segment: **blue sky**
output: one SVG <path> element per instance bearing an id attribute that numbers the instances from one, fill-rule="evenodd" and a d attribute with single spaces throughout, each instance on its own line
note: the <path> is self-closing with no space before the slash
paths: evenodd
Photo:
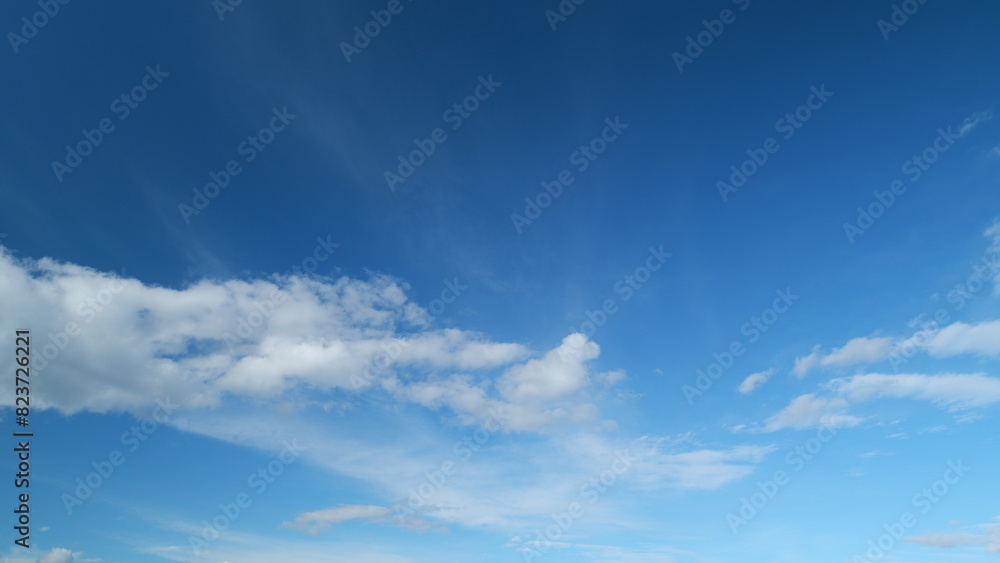
<path id="1" fill-rule="evenodd" d="M 1000 552 L 1000 514 L 990 494 L 995 489 L 1000 342 L 1000 122 L 996 98 L 997 5 L 983 1 L 772 3 L 721 0 L 672 6 L 654 2 L 342 2 L 335 5 L 191 2 L 160 6 L 18 1 L 0 7 L 5 36 L 0 144 L 0 318 L 13 364 L 15 329 L 31 330 L 31 548 L 15 545 L 8 511 L 4 562 L 504 561 L 707 562 L 989 561 Z M 3 422 L 16 432 L 15 384 L 0 385 Z M 12 511 L 19 490 L 10 480 L 3 490 Z"/>

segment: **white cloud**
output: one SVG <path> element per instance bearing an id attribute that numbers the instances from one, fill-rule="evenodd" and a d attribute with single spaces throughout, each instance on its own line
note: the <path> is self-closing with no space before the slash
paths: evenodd
<path id="1" fill-rule="evenodd" d="M 980 355 L 994 358 L 1000 356 L 1000 320 L 979 323 L 972 325 L 961 322 L 956 322 L 942 329 L 932 336 L 924 346 L 931 355 L 940 357 L 967 354 Z"/>
<path id="2" fill-rule="evenodd" d="M 990 120 L 993 118 L 993 112 L 989 110 L 983 112 L 979 112 L 964 120 L 961 126 L 959 126 L 958 136 L 962 137 L 966 135 L 976 128 L 980 124 Z"/>
<path id="3" fill-rule="evenodd" d="M 835 350 L 821 360 L 821 365 L 844 366 L 877 361 L 885 358 L 892 348 L 894 339 L 887 337 L 863 337 L 850 340 L 842 347 Z"/>
<path id="4" fill-rule="evenodd" d="M 675 448 L 665 447 L 665 440 L 644 437 L 631 450 L 631 457 L 635 460 L 634 467 L 636 486 L 640 488 L 657 489 L 666 487 L 688 490 L 712 490 L 750 475 L 765 456 L 775 450 L 775 446 L 736 446 L 723 449 L 711 449 L 705 448 L 679 453 Z"/>
<path id="5" fill-rule="evenodd" d="M 626 372 L 620 369 L 607 372 L 599 373 L 595 375 L 595 379 L 597 380 L 606 386 L 613 386 L 626 378 Z"/>
<path id="6" fill-rule="evenodd" d="M 436 409 L 451 408 L 461 424 L 474 424 L 487 418 L 491 409 L 506 407 L 511 419 L 507 431 L 535 431 L 557 422 L 590 423 L 598 418 L 598 410 L 582 392 L 595 380 L 609 387 L 626 377 L 621 369 L 593 374 L 588 363 L 600 354 L 600 347 L 582 334 L 568 335 L 560 344 L 539 357 L 522 344 L 495 342 L 480 333 L 449 328 L 432 329 L 428 312 L 407 299 L 405 283 L 376 273 L 368 279 L 275 276 L 265 280 L 204 280 L 181 289 L 168 289 L 49 259 L 17 260 L 0 246 L 0 290 L 20 297 L 0 303 L 0 329 L 11 331 L 31 321 L 36 371 L 47 375 L 35 382 L 39 405 L 66 413 L 124 411 L 142 414 L 162 399 L 186 408 L 219 407 L 227 395 L 288 404 L 287 396 L 307 387 L 321 403 L 324 392 L 353 393 L 387 391 L 396 399 Z M 0 389 L 0 404 L 13 404 L 12 388 Z"/>
<path id="7" fill-rule="evenodd" d="M 617 451 L 632 448 L 635 441 L 611 440 L 594 431 L 603 422 L 590 394 L 592 383 L 611 386 L 625 378 L 623 370 L 593 371 L 600 348 L 581 334 L 570 335 L 549 350 L 535 353 L 521 344 L 495 342 L 476 332 L 430 328 L 427 313 L 406 298 L 405 284 L 381 275 L 367 280 L 285 277 L 262 280 L 206 280 L 181 289 L 162 288 L 53 260 L 17 261 L 4 251 L 0 253 L 0 291 L 21 296 L 20 300 L 0 300 L 0 329 L 11 331 L 31 321 L 33 345 L 40 353 L 52 335 L 73 322 L 82 330 L 51 358 L 35 385 L 41 406 L 66 412 L 141 412 L 162 397 L 182 406 L 168 423 L 179 429 L 274 453 L 281 450 L 283 441 L 297 438 L 307 448 L 301 459 L 338 477 L 363 482 L 374 498 L 361 507 L 349 504 L 305 512 L 287 522 L 287 527 L 316 532 L 326 525 L 358 519 L 381 521 L 389 507 L 405 498 L 445 461 L 461 462 L 460 470 L 428 500 L 419 517 L 432 522 L 504 530 L 524 525 L 540 525 L 555 511 L 580 498 L 580 485 L 607 470 Z M 620 480 L 621 489 L 712 489 L 750 474 L 772 447 L 752 445 L 716 448 L 684 446 L 654 438 L 639 442 L 634 465 Z M 441 429 L 437 418 L 411 406 L 450 410 L 461 425 L 483 423 L 491 412 L 503 412 L 504 428 L 488 435 L 488 447 L 455 448 L 479 439 L 485 426 L 472 430 Z M 356 393 L 364 393 L 367 401 L 391 401 L 389 408 L 365 411 L 374 423 L 359 428 L 356 420 L 328 412 L 320 406 L 335 403 L 348 410 Z M 633 521 L 634 515 L 610 494 L 593 513 L 610 521 Z M 514 440 L 509 431 L 547 431 L 528 440 Z M 10 388 L 0 388 L 0 404 L 13 404 Z M 360 389 L 351 380 L 374 364 Z M 239 560 L 249 552 L 236 550 L 218 560 Z M 241 323 L 253 318 L 261 322 L 237 335 Z M 244 399 L 271 407 L 246 409 Z M 158 554 L 171 555 L 171 546 L 160 546 Z"/>
<path id="8" fill-rule="evenodd" d="M 250 535 L 236 542 L 230 540 L 235 534 L 230 530 L 198 555 L 194 555 L 187 543 L 183 545 L 158 545 L 142 549 L 141 551 L 165 559 L 185 563 L 201 560 L 223 563 L 272 563 L 276 561 L 293 561 L 297 563 L 352 563 L 360 561 L 367 563 L 415 563 L 416 559 L 405 548 L 384 543 L 377 544 L 366 541 L 331 541 L 325 542 L 311 537 L 308 542 L 289 540 L 279 537 Z"/>
<path id="9" fill-rule="evenodd" d="M 808 356 L 798 357 L 795 359 L 793 367 L 791 371 L 793 375 L 802 378 L 810 371 L 817 367 L 822 356 L 819 345 L 816 345 Z"/>
<path id="10" fill-rule="evenodd" d="M 585 363 L 599 356 L 600 349 L 598 345 L 590 341 L 582 334 L 572 334 L 563 339 L 559 347 L 546 353 L 544 357 L 510 368 L 500 377 L 498 384 L 501 393 L 505 398 L 516 401 L 548 400 L 565 396 L 580 389 L 589 383 Z"/>
<path id="11" fill-rule="evenodd" d="M 987 251 L 990 253 L 1000 253 L 1000 220 L 996 220 L 984 231 L 983 236 L 990 240 L 990 246 Z"/>
<path id="12" fill-rule="evenodd" d="M 54 548 L 37 559 L 37 563 L 72 563 L 75 559 L 73 554 L 70 550 L 62 548 Z"/>
<path id="13" fill-rule="evenodd" d="M 818 368 L 831 367 L 844 367 L 852 365 L 871 363 L 901 355 L 910 358 L 916 351 L 924 351 L 935 357 L 949 357 L 963 355 L 975 355 L 993 358 L 1000 357 L 1000 319 L 972 324 L 956 322 L 942 328 L 931 325 L 906 338 L 878 337 L 864 337 L 852 339 L 842 347 L 825 355 L 817 345 L 807 356 L 797 357 L 791 372 L 799 378 Z"/>
<path id="14" fill-rule="evenodd" d="M 789 405 L 766 420 L 763 430 L 769 432 L 787 428 L 800 429 L 816 427 L 823 425 L 838 427 L 848 427 L 858 425 L 864 419 L 844 414 L 849 402 L 840 397 L 827 399 L 818 397 L 814 394 L 806 394 L 793 399 Z"/>
<path id="15" fill-rule="evenodd" d="M 859 337 L 849 341 L 842 347 L 834 350 L 827 354 L 823 354 L 817 345 L 809 355 L 796 358 L 792 373 L 800 378 L 805 376 L 809 371 L 821 367 L 844 367 L 857 364 L 874 362 L 887 357 L 894 347 L 895 341 L 890 337 Z"/>
<path id="16" fill-rule="evenodd" d="M 861 454 L 860 457 L 865 458 L 883 457 L 895 455 L 893 453 L 881 451 L 882 450 L 874 450 Z"/>
<path id="17" fill-rule="evenodd" d="M 872 373 L 834 379 L 821 386 L 833 396 L 822 397 L 810 393 L 796 398 L 786 407 L 766 420 L 762 431 L 772 431 L 788 428 L 802 429 L 821 425 L 840 426 L 855 426 L 864 419 L 846 413 L 851 404 L 877 399 L 908 399 L 923 400 L 954 411 L 990 406 L 1000 402 L 1000 378 L 989 377 L 984 374 L 947 374 L 935 375 L 913 374 L 884 374 Z M 967 415 L 967 421 L 977 420 L 976 415 Z"/>
<path id="18" fill-rule="evenodd" d="M 983 545 L 986 552 L 992 554 L 1000 553 L 1000 525 L 994 524 L 983 524 L 972 528 L 980 530 L 975 533 L 964 532 L 944 533 L 933 533 L 904 537 L 902 541 L 942 549 L 948 549 L 976 545 Z"/>
<path id="19" fill-rule="evenodd" d="M 745 378 L 739 385 L 738 389 L 741 394 L 747 394 L 753 391 L 762 385 L 775 373 L 776 369 L 772 368 L 764 371 L 753 373 Z"/>
<path id="20" fill-rule="evenodd" d="M 317 534 L 321 531 L 330 527 L 330 525 L 356 519 L 373 520 L 381 519 L 389 515 L 390 509 L 385 507 L 365 505 L 339 505 L 330 508 L 304 513 L 297 516 L 294 521 L 282 523 L 280 527 L 301 530 L 313 535 Z"/>
<path id="21" fill-rule="evenodd" d="M 980 374 L 952 374 L 934 375 L 912 374 L 864 374 L 845 378 L 834 379 L 825 386 L 838 394 L 856 402 L 879 398 L 908 398 L 929 401 L 941 406 L 957 409 L 965 409 L 991 405 L 1000 401 L 1000 378 L 995 378 Z"/>
<path id="22" fill-rule="evenodd" d="M 0 323 L 6 331 L 31 324 L 36 371 L 47 375 L 36 382 L 39 405 L 65 412 L 140 410 L 166 398 L 184 407 L 218 406 L 225 393 L 273 400 L 299 385 L 319 390 L 370 388 L 405 371 L 409 377 L 452 371 L 483 371 L 511 365 L 503 379 L 510 396 L 517 399 L 549 399 L 563 396 L 585 385 L 589 378 L 583 363 L 599 354 L 597 345 L 584 339 L 578 349 L 564 349 L 565 362 L 555 352 L 517 366 L 531 352 L 521 344 L 494 342 L 478 333 L 453 329 L 433 329 L 426 327 L 427 312 L 406 299 L 404 283 L 374 274 L 369 280 L 274 277 L 268 280 L 201 281 L 182 289 L 168 289 L 49 259 L 19 261 L 0 248 L 0 290 L 20 298 L 0 302 Z M 0 390 L 0 404 L 14 404 L 10 389 Z"/>
<path id="23" fill-rule="evenodd" d="M 791 373 L 800 378 L 819 367 L 841 367 L 874 362 L 887 358 L 897 358 L 900 353 L 908 358 L 918 351 L 924 351 L 935 357 L 946 357 L 962 355 L 976 355 L 991 358 L 1000 358 L 1000 319 L 972 324 L 957 322 L 942 328 L 933 323 L 921 323 L 921 330 L 907 337 L 861 337 L 850 340 L 843 347 L 824 354 L 819 345 L 815 346 L 808 355 L 796 357 Z M 977 264 L 975 277 L 980 280 L 994 280 L 994 292 L 1000 294 L 1000 271 L 996 271 L 997 257 L 1000 252 L 1000 219 L 996 219 L 983 231 L 982 236 L 988 240 L 987 255 L 983 260 L 985 266 Z M 961 134 L 966 134 L 982 122 L 993 118 L 993 112 L 983 112 L 969 118 L 960 128 Z"/>
<path id="24" fill-rule="evenodd" d="M 975 545 L 981 543 L 981 538 L 965 533 L 935 533 L 904 537 L 903 542 L 919 544 L 932 547 L 945 548 L 951 548 L 969 545 Z"/>
<path id="25" fill-rule="evenodd" d="M 666 547 L 627 547 L 607 545 L 600 545 L 558 541 L 526 539 L 516 535 L 507 542 L 504 547 L 511 548 L 515 551 L 523 554 L 526 559 L 530 560 L 553 549 L 575 550 L 581 554 L 575 557 L 596 563 L 627 563 L 640 562 L 663 563 L 674 563 L 678 560 L 673 555 L 682 555 L 690 557 L 698 557 L 697 553 L 689 551 Z"/>

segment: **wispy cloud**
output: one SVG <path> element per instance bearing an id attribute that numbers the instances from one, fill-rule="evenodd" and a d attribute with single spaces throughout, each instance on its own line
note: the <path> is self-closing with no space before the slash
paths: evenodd
<path id="1" fill-rule="evenodd" d="M 992 119 L 994 116 L 992 109 L 987 111 L 979 112 L 964 120 L 962 124 L 959 127 L 958 135 L 961 137 L 970 133 L 981 124 Z"/>
<path id="2" fill-rule="evenodd" d="M 738 387 L 739 392 L 742 394 L 748 394 L 758 388 L 774 375 L 774 373 L 777 371 L 773 368 L 763 371 L 754 373 L 748 376 L 742 381 Z"/>
<path id="3" fill-rule="evenodd" d="M 892 351 L 895 341 L 890 337 L 861 337 L 850 340 L 843 346 L 825 354 L 821 352 L 818 346 L 807 356 L 796 358 L 792 373 L 802 379 L 809 371 L 819 367 L 845 367 L 858 364 L 874 362 L 883 359 Z"/>
<path id="4" fill-rule="evenodd" d="M 930 533 L 904 537 L 903 542 L 916 544 L 941 549 L 951 549 L 969 546 L 982 545 L 987 553 L 994 554 L 1000 553 L 1000 524 L 991 523 L 966 528 L 970 531 L 937 533 Z"/>
<path id="5" fill-rule="evenodd" d="M 799 429 L 818 427 L 823 425 L 837 427 L 848 427 L 855 426 L 863 422 L 862 418 L 844 414 L 850 404 L 840 397 L 826 398 L 818 397 L 814 394 L 807 394 L 796 398 L 786 407 L 766 420 L 762 429 L 765 433 L 788 428 Z"/>
<path id="6" fill-rule="evenodd" d="M 331 525 L 351 520 L 378 520 L 383 519 L 391 513 L 390 509 L 386 507 L 363 505 L 339 505 L 330 508 L 299 514 L 293 521 L 281 523 L 281 527 L 301 530 L 313 535 L 323 530 L 328 529 Z"/>
<path id="7" fill-rule="evenodd" d="M 879 399 L 909 399 L 926 401 L 951 411 L 961 411 L 991 406 L 1000 402 L 1000 378 L 991 377 L 981 373 L 928 375 L 922 374 L 891 374 L 869 373 L 831 380 L 820 387 L 828 396 L 813 394 L 802 395 L 792 400 L 789 405 L 766 420 L 762 429 L 766 432 L 789 428 L 799 429 L 816 427 L 822 424 L 834 426 L 854 426 L 861 423 L 864 419 L 848 413 L 850 407 L 858 403 Z M 974 413 L 963 415 L 975 417 Z"/>

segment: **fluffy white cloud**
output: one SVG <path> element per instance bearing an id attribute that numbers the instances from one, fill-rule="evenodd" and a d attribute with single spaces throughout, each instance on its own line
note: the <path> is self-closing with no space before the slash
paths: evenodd
<path id="1" fill-rule="evenodd" d="M 38 405 L 66 412 L 146 411 L 161 399 L 185 408 L 220 407 L 226 395 L 276 403 L 296 391 L 354 393 L 388 391 L 393 398 L 433 408 L 451 409 L 462 424 L 480 423 L 501 407 L 510 416 L 506 430 L 535 431 L 557 422 L 590 423 L 598 417 L 597 409 L 581 392 L 595 380 L 609 387 L 626 377 L 622 370 L 593 374 L 588 363 L 599 356 L 599 346 L 581 334 L 571 335 L 539 357 L 522 344 L 497 342 L 472 331 L 431 328 L 429 312 L 407 299 L 404 282 L 376 274 L 367 279 L 275 276 L 265 280 L 204 280 L 181 289 L 169 289 L 49 259 L 17 260 L 0 246 L 0 290 L 21 298 L 0 302 L 0 330 L 31 326 L 35 373 L 46 374 L 35 383 Z M 12 388 L 0 388 L 0 404 L 13 404 Z"/>
<path id="2" fill-rule="evenodd" d="M 39 558 L 36 563 L 72 563 L 75 559 L 73 554 L 70 550 L 62 548 L 54 548 L 40 557 Z"/>
<path id="3" fill-rule="evenodd" d="M 753 391 L 762 385 L 775 373 L 776 369 L 772 368 L 761 372 L 754 373 L 746 377 L 739 385 L 738 389 L 741 394 L 747 394 Z"/>
<path id="4" fill-rule="evenodd" d="M 600 349 L 598 345 L 590 341 L 582 334 L 572 334 L 563 339 L 561 345 L 545 354 L 542 358 L 531 360 L 524 364 L 512 367 L 503 374 L 498 383 L 501 394 L 509 400 L 518 401 L 548 400 L 565 396 L 578 390 L 589 383 L 586 362 L 599 356 Z"/>
<path id="5" fill-rule="evenodd" d="M 176 428 L 271 452 L 281 451 L 283 441 L 294 438 L 307 447 L 302 459 L 339 477 L 366 483 L 378 498 L 363 506 L 343 505 L 303 513 L 286 526 L 314 533 L 331 524 L 359 519 L 382 521 L 389 506 L 402 501 L 446 460 L 462 466 L 427 503 L 419 517 L 446 524 L 496 528 L 542 523 L 551 512 L 580 499 L 580 485 L 607 472 L 617 453 L 633 447 L 635 441 L 610 441 L 579 426 L 597 426 L 598 409 L 589 393 L 593 383 L 611 386 L 625 378 L 623 371 L 595 372 L 591 366 L 601 349 L 581 333 L 568 336 L 550 350 L 537 353 L 520 344 L 497 342 L 470 331 L 431 328 L 427 312 L 407 299 L 404 283 L 381 275 L 365 280 L 279 276 L 263 280 L 207 280 L 179 289 L 162 288 L 53 260 L 16 260 L 0 251 L 0 289 L 22 299 L 0 301 L 0 328 L 8 331 L 30 325 L 35 356 L 45 358 L 35 389 L 40 406 L 67 412 L 143 411 L 162 397 L 182 406 L 169 421 Z M 621 489 L 710 489 L 749 475 L 771 447 L 741 446 L 716 449 L 640 440 L 634 464 L 620 480 Z M 379 423 L 363 427 L 300 405 L 342 404 L 356 393 L 367 393 L 365 400 L 404 403 L 365 412 Z M 482 425 L 461 435 L 451 426 L 444 432 L 431 417 L 406 411 L 412 405 L 449 410 L 461 423 Z M 599 509 L 627 520 L 631 515 L 609 496 Z M 545 430 L 543 434 L 522 442 L 508 432 Z M 485 424 L 494 413 L 502 415 L 503 427 L 487 432 Z M 11 388 L 1 388 L 0 404 L 12 404 Z M 243 398 L 263 407 L 247 411 Z"/>
<path id="6" fill-rule="evenodd" d="M 46 374 L 35 382 L 39 405 L 69 413 L 85 410 L 100 412 L 143 409 L 166 397 L 184 407 L 217 406 L 225 393 L 273 399 L 293 387 L 306 386 L 319 390 L 368 388 L 400 371 L 416 374 L 452 370 L 490 370 L 524 359 L 530 352 L 521 344 L 492 342 L 481 334 L 451 329 L 435 330 L 427 327 L 428 312 L 406 299 L 405 284 L 378 274 L 365 281 L 343 277 L 336 280 L 289 276 L 260 280 L 201 281 L 182 289 L 169 289 L 49 259 L 19 261 L 3 248 L 0 252 L 0 290 L 19 299 L 0 302 L 0 326 L 11 333 L 16 328 L 31 327 L 35 372 Z M 524 367 L 525 383 L 550 394 L 567 390 L 584 379 L 578 362 L 547 378 L 531 362 Z M 0 404 L 14 404 L 10 389 L 0 390 Z M 579 353 L 588 354 L 597 350 L 591 342 Z"/>

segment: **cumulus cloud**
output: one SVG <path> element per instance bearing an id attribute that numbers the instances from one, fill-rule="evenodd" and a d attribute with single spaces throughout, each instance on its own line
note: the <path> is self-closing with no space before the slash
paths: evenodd
<path id="1" fill-rule="evenodd" d="M 582 334 L 572 334 L 563 339 L 559 347 L 546 353 L 542 358 L 531 360 L 524 364 L 512 367 L 501 376 L 498 385 L 502 395 L 506 398 L 517 401 L 532 400 L 547 400 L 561 397 L 576 391 L 589 383 L 586 362 L 599 356 L 600 349 L 598 345 L 590 341 Z"/>
<path id="2" fill-rule="evenodd" d="M 37 563 L 72 563 L 75 559 L 73 554 L 70 550 L 62 548 L 54 548 L 37 559 Z"/>
<path id="3" fill-rule="evenodd" d="M 490 407 L 506 404 L 519 422 L 510 428 L 528 430 L 558 419 L 581 420 L 593 417 L 593 407 L 582 403 L 552 406 L 590 384 L 592 376 L 586 363 L 599 355 L 599 347 L 582 335 L 569 335 L 559 346 L 538 357 L 522 344 L 497 342 L 472 331 L 431 328 L 431 314 L 407 298 L 405 283 L 376 273 L 367 279 L 276 276 L 265 279 L 203 280 L 180 289 L 159 287 L 117 275 L 48 259 L 18 260 L 0 246 L 0 290 L 19 299 L 0 302 L 0 328 L 10 331 L 31 324 L 36 371 L 47 374 L 35 382 L 39 406 L 66 412 L 134 411 L 152 407 L 159 398 L 187 408 L 218 407 L 226 395 L 276 401 L 296 388 L 350 393 L 386 389 L 400 398 L 433 408 L 453 408 L 467 423 L 485 417 Z M 13 405 L 12 389 L 0 389 L 0 404 Z M 623 378 L 617 371 L 600 379 L 609 384 Z M 504 370 L 495 378 L 492 370 Z"/>

